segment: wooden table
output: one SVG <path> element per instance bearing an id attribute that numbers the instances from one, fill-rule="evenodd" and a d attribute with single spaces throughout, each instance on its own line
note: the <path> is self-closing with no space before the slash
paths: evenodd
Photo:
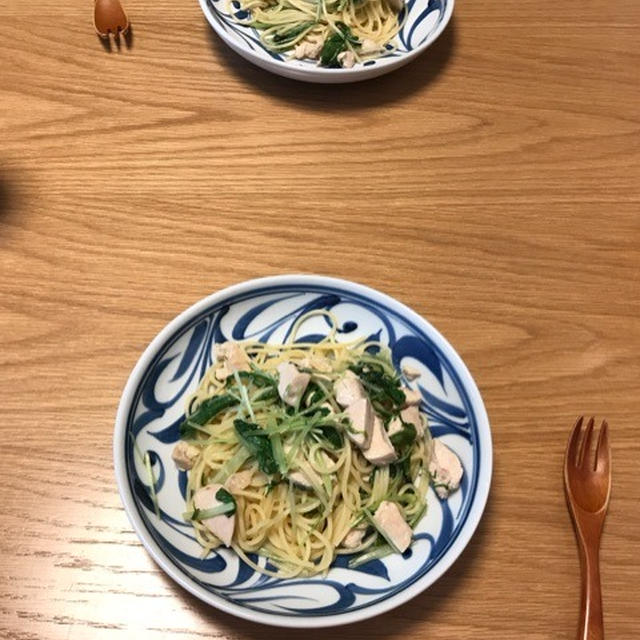
<path id="1" fill-rule="evenodd" d="M 91 3 L 65 0 L 0 1 L 0 341 L 1 391 L 0 498 L 3 512 L 0 551 L 0 637 L 15 640 L 161 638 L 292 639 L 303 636 L 238 620 L 200 603 L 164 576 L 142 547 L 124 514 L 112 474 L 111 439 L 115 411 L 126 377 L 148 341 L 178 312 L 212 291 L 252 276 L 311 271 L 354 279 L 397 297 L 433 322 L 464 356 L 483 394 L 494 431 L 495 463 L 492 492 L 483 521 L 464 555 L 434 587 L 385 617 L 335 631 L 305 632 L 304 638 L 537 639 L 575 638 L 579 591 L 578 558 L 560 480 L 566 438 L 577 413 L 608 417 L 612 428 L 615 484 L 601 552 L 607 637 L 630 640 L 638 636 L 640 559 L 640 393 L 640 237 L 638 39 L 640 4 L 635 0 L 547 3 L 510 0 L 460 1 L 452 25 L 419 61 L 385 78 L 354 86 L 311 86 L 274 77 L 245 63 L 216 39 L 193 0 L 126 0 L 134 30 L 132 46 L 107 54 L 91 30 Z"/>

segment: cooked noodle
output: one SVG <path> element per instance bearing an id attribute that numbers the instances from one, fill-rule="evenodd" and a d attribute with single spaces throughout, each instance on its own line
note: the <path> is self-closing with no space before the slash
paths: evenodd
<path id="1" fill-rule="evenodd" d="M 389 0 L 228 0 L 228 14 L 243 17 L 237 19 L 240 23 L 254 26 L 259 32 L 262 43 L 270 50 L 276 52 L 293 52 L 296 58 L 320 58 L 320 63 L 325 66 L 346 66 L 336 55 L 342 52 L 350 51 L 355 62 L 377 57 L 395 48 L 394 40 L 401 26 L 400 9 L 402 5 Z M 327 43 L 333 34 L 333 49 L 338 45 L 339 51 L 331 57 Z M 306 49 L 300 45 L 309 44 Z"/>
<path id="2" fill-rule="evenodd" d="M 417 437 L 406 450 L 406 463 L 376 466 L 367 460 L 357 446 L 347 437 L 350 424 L 335 397 L 334 384 L 349 367 L 373 368 L 400 387 L 387 348 L 377 342 L 358 340 L 339 343 L 336 319 L 327 311 L 315 311 L 300 318 L 293 328 L 286 344 L 239 343 L 252 370 L 241 374 L 236 371 L 222 380 L 218 379 L 220 363 L 215 363 L 205 374 L 197 390 L 187 401 L 187 416 L 192 416 L 205 401 L 229 395 L 235 403 L 220 412 L 203 425 L 193 425 L 186 418 L 186 441 L 199 449 L 199 454 L 188 476 L 187 512 L 194 512 L 193 495 L 202 487 L 212 483 L 224 483 L 231 475 L 245 472 L 246 486 L 232 491 L 236 506 L 232 547 L 244 561 L 262 573 L 284 577 L 326 573 L 338 553 L 363 554 L 386 544 L 363 514 L 375 511 L 383 500 L 391 500 L 399 506 L 407 522 L 414 527 L 426 508 L 430 438 L 424 415 L 424 437 Z M 285 452 L 279 464 L 303 474 L 307 486 L 301 486 L 284 473 L 267 474 L 260 470 L 260 461 L 248 452 L 233 424 L 241 419 L 269 435 L 275 458 L 278 451 Z M 299 370 L 309 372 L 311 381 L 298 407 L 288 407 L 275 392 L 273 384 L 278 378 L 277 366 L 285 362 L 297 364 Z M 312 316 L 326 316 L 331 326 L 328 336 L 319 343 L 295 342 L 300 326 Z M 219 546 L 220 541 L 203 522 L 193 519 L 195 534 L 205 553 Z M 353 527 L 370 527 L 356 548 L 345 549 L 339 546 Z M 268 558 L 275 570 L 256 563 L 246 555 L 254 553 Z M 334 431 L 341 436 L 337 447 Z"/>

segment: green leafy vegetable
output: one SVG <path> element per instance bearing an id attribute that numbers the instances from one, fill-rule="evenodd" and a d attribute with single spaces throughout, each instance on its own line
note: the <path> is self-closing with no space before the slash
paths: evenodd
<path id="1" fill-rule="evenodd" d="M 411 482 L 410 462 L 411 451 L 417 436 L 417 432 L 414 425 L 403 421 L 401 430 L 390 436 L 390 440 L 399 455 L 399 459 L 389 467 L 393 477 L 404 477 L 409 482 Z"/>
<path id="2" fill-rule="evenodd" d="M 237 452 L 223 464 L 213 478 L 213 483 L 223 483 L 234 473 L 239 470 L 242 465 L 251 455 L 247 449 L 243 448 L 239 448 Z"/>
<path id="3" fill-rule="evenodd" d="M 310 382 L 306 389 L 302 399 L 300 405 L 304 407 L 311 407 L 316 404 L 320 402 L 325 398 L 325 394 L 319 386 L 313 382 Z"/>
<path id="4" fill-rule="evenodd" d="M 238 404 L 238 400 L 232 396 L 228 395 L 215 396 L 204 401 L 193 414 L 189 416 L 180 424 L 179 429 L 180 437 L 185 438 L 194 437 L 196 429 L 193 425 L 203 425 L 207 423 L 218 414 L 228 408 Z"/>
<path id="5" fill-rule="evenodd" d="M 149 489 L 156 516 L 159 518 L 160 516 L 158 501 L 156 492 L 155 487 L 156 480 L 152 469 L 152 465 L 150 455 L 148 451 L 146 451 L 143 458 L 145 469 L 149 479 Z"/>
<path id="6" fill-rule="evenodd" d="M 409 482 L 411 482 L 410 471 L 410 461 L 409 456 L 405 456 L 394 463 L 390 464 L 390 472 L 391 476 L 395 478 L 399 475 L 406 479 Z"/>
<path id="7" fill-rule="evenodd" d="M 352 558 L 348 563 L 348 568 L 353 569 L 375 559 L 379 559 L 395 553 L 395 550 L 389 545 L 384 544 L 374 547 L 372 550 L 359 554 Z"/>
<path id="8" fill-rule="evenodd" d="M 319 429 L 322 438 L 328 442 L 334 449 L 338 449 L 342 447 L 343 443 L 342 436 L 336 428 L 332 426 L 320 426 Z"/>
<path id="9" fill-rule="evenodd" d="M 295 39 L 304 32 L 310 30 L 315 25 L 315 21 L 308 21 L 296 25 L 293 27 L 283 31 L 275 33 L 272 39 L 274 43 L 281 44 Z"/>
<path id="10" fill-rule="evenodd" d="M 241 379 L 252 382 L 259 387 L 269 387 L 269 386 L 277 388 L 277 380 L 274 378 L 259 370 L 256 369 L 251 371 L 239 371 L 238 374 Z M 227 385 L 231 379 L 227 378 Z"/>
<path id="11" fill-rule="evenodd" d="M 291 48 L 296 44 L 317 24 L 316 20 L 308 20 L 301 22 L 293 22 L 283 25 L 274 31 L 268 31 L 264 37 L 267 46 L 276 51 L 283 51 Z M 253 23 L 253 26 L 260 29 L 263 23 Z M 270 25 L 267 28 L 274 26 Z"/>
<path id="12" fill-rule="evenodd" d="M 267 387 L 262 391 L 254 398 L 254 402 L 260 402 L 277 399 L 279 396 L 277 389 L 277 387 Z"/>
<path id="13" fill-rule="evenodd" d="M 239 440 L 245 447 L 256 459 L 261 470 L 265 473 L 269 475 L 277 473 L 279 469 L 275 459 L 270 438 L 266 433 L 264 435 L 255 432 L 260 431 L 259 426 L 237 418 L 234 422 L 235 430 Z"/>
<path id="14" fill-rule="evenodd" d="M 323 45 L 320 55 L 320 60 L 322 65 L 328 67 L 339 67 L 338 55 L 345 50 L 346 46 L 345 40 L 340 33 L 333 33 L 327 37 Z"/>
<path id="15" fill-rule="evenodd" d="M 268 484 L 265 487 L 265 495 L 267 495 L 278 485 L 283 481 L 282 478 L 279 478 L 274 480 L 270 480 Z"/>
<path id="16" fill-rule="evenodd" d="M 359 40 L 353 35 L 349 27 L 342 22 L 335 22 L 338 32 L 334 32 L 326 38 L 320 53 L 320 61 L 323 66 L 336 68 L 340 66 L 338 59 L 339 54 L 347 49 L 347 42 L 355 45 L 359 44 Z"/>
<path id="17" fill-rule="evenodd" d="M 389 416 L 394 413 L 402 407 L 406 401 L 406 397 L 404 393 L 400 388 L 400 379 L 396 376 L 392 376 L 386 373 L 382 365 L 374 364 L 369 362 L 365 364 L 353 365 L 349 367 L 359 378 L 367 390 L 369 396 L 376 410 L 380 413 Z"/>
<path id="18" fill-rule="evenodd" d="M 226 512 L 227 517 L 231 517 L 235 512 L 237 507 L 236 502 L 233 496 L 225 489 L 222 487 L 216 492 L 215 496 L 218 501 L 224 504 L 230 504 L 233 506 L 233 510 Z"/>
<path id="19" fill-rule="evenodd" d="M 425 501 L 421 501 L 421 507 L 413 516 L 408 519 L 408 523 L 411 527 L 413 529 L 422 518 L 427 510 L 427 505 Z"/>
<path id="20" fill-rule="evenodd" d="M 230 515 L 235 512 L 236 507 L 235 502 L 231 503 L 224 503 L 210 509 L 199 509 L 195 507 L 193 511 L 183 513 L 183 519 L 188 520 L 196 520 L 200 521 L 221 515 L 226 514 Z"/>
<path id="21" fill-rule="evenodd" d="M 417 434 L 415 426 L 410 423 L 402 422 L 403 426 L 401 430 L 390 436 L 390 440 L 394 447 L 399 451 L 411 446 L 415 441 Z"/>
<path id="22" fill-rule="evenodd" d="M 286 474 L 288 470 L 288 467 L 280 434 L 275 434 L 271 436 L 271 441 L 274 458 L 277 464 L 279 470 L 282 475 Z"/>
<path id="23" fill-rule="evenodd" d="M 237 386 L 239 392 L 241 397 L 243 406 L 248 414 L 252 421 L 255 421 L 255 417 L 250 399 L 249 398 L 247 390 L 240 377 L 238 372 L 234 371 L 233 375 L 235 379 Z"/>

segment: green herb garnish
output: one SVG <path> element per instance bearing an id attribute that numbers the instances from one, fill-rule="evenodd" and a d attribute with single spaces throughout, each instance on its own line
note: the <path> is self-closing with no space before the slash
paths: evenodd
<path id="1" fill-rule="evenodd" d="M 214 417 L 225 409 L 238 404 L 238 400 L 232 396 L 228 395 L 215 396 L 202 402 L 196 411 L 182 422 L 179 427 L 180 438 L 190 438 L 194 436 L 197 429 L 192 425 L 203 425 L 207 423 Z"/>
<path id="2" fill-rule="evenodd" d="M 414 425 L 403 421 L 403 426 L 401 430 L 390 436 L 390 440 L 396 450 L 400 451 L 412 445 L 415 441 L 417 434 L 416 429 Z"/>
<path id="3" fill-rule="evenodd" d="M 194 508 L 193 511 L 183 513 L 183 519 L 188 520 L 195 520 L 200 521 L 225 514 L 232 515 L 235 511 L 236 508 L 235 501 L 232 503 L 224 503 L 210 509 L 202 509 Z"/>
<path id="4" fill-rule="evenodd" d="M 390 375 L 385 372 L 383 366 L 371 363 L 353 365 L 349 367 L 359 378 L 367 390 L 369 397 L 377 412 L 388 416 L 401 408 L 404 404 L 406 400 L 405 394 L 400 388 L 400 381 L 399 377 Z"/>
<path id="5" fill-rule="evenodd" d="M 239 371 L 238 374 L 240 378 L 254 383 L 258 387 L 269 387 L 269 386 L 277 388 L 277 381 L 276 379 L 257 369 L 248 372 L 246 371 Z M 230 377 L 227 380 L 227 384 L 234 379 Z"/>
<path id="6" fill-rule="evenodd" d="M 338 30 L 327 37 L 323 45 L 320 55 L 320 61 L 323 66 L 336 68 L 341 66 L 338 60 L 338 55 L 347 49 L 347 43 L 355 45 L 360 44 L 359 40 L 353 35 L 349 27 L 342 22 L 336 22 L 335 24 Z"/>
<path id="7" fill-rule="evenodd" d="M 277 473 L 279 469 L 275 459 L 270 438 L 266 433 L 264 435 L 256 432 L 261 430 L 257 424 L 250 423 L 240 419 L 235 419 L 234 424 L 235 430 L 239 440 L 245 447 L 257 460 L 260 470 L 269 475 Z"/>
<path id="8" fill-rule="evenodd" d="M 313 382 L 310 382 L 306 389 L 301 401 L 300 405 L 303 407 L 311 407 L 316 404 L 324 400 L 325 394 L 319 386 Z"/>
<path id="9" fill-rule="evenodd" d="M 216 493 L 215 496 L 218 501 L 224 504 L 229 504 L 233 505 L 233 510 L 226 512 L 226 517 L 231 517 L 235 512 L 237 507 L 236 502 L 232 494 L 228 492 L 225 488 L 221 487 Z"/>
<path id="10" fill-rule="evenodd" d="M 382 544 L 374 547 L 370 550 L 357 555 L 348 561 L 348 568 L 353 569 L 375 559 L 379 559 L 397 552 L 388 544 Z"/>
<path id="11" fill-rule="evenodd" d="M 391 477 L 394 478 L 399 475 L 407 480 L 407 482 L 411 482 L 410 471 L 410 459 L 408 455 L 402 458 L 398 461 L 389 465 Z"/>
<path id="12" fill-rule="evenodd" d="M 390 440 L 399 455 L 399 459 L 390 465 L 390 471 L 393 477 L 400 475 L 405 478 L 408 482 L 411 482 L 410 471 L 410 461 L 411 451 L 417 435 L 417 431 L 414 425 L 403 421 L 401 430 L 390 436 Z"/>
<path id="13" fill-rule="evenodd" d="M 265 495 L 267 495 L 278 485 L 282 482 L 282 478 L 279 478 L 274 480 L 270 480 L 266 486 L 265 487 Z"/>
<path id="14" fill-rule="evenodd" d="M 145 468 L 149 479 L 149 489 L 156 516 L 159 518 L 160 514 L 157 496 L 156 492 L 155 487 L 156 480 L 153 472 L 151 460 L 148 450 L 144 455 L 143 459 Z"/>
<path id="15" fill-rule="evenodd" d="M 337 449 L 341 448 L 343 444 L 342 436 L 336 428 L 332 426 L 320 426 L 319 429 L 322 438 L 330 444 L 332 448 Z"/>
<path id="16" fill-rule="evenodd" d="M 316 24 L 315 21 L 308 21 L 299 24 L 291 28 L 281 31 L 275 33 L 272 38 L 273 42 L 280 45 L 287 43 L 294 40 L 304 32 L 308 31 Z"/>

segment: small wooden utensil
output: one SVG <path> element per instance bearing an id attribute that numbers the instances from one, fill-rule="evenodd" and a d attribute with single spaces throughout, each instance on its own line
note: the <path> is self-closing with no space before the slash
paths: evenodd
<path id="1" fill-rule="evenodd" d="M 129 28 L 129 20 L 119 0 L 95 0 L 94 11 L 94 26 L 96 31 L 101 38 L 108 38 L 111 33 L 117 38 L 120 33 L 125 34 Z"/>
<path id="2" fill-rule="evenodd" d="M 589 419 L 581 439 L 583 417 L 579 417 L 569 439 L 564 462 L 564 478 L 567 503 L 574 525 L 579 551 L 582 578 L 581 609 L 577 640 L 604 640 L 604 634 L 599 566 L 599 549 L 602 530 L 610 495 L 611 485 L 611 456 L 608 435 L 608 426 L 606 421 L 602 421 L 594 461 L 590 454 L 593 432 L 594 418 Z"/>

